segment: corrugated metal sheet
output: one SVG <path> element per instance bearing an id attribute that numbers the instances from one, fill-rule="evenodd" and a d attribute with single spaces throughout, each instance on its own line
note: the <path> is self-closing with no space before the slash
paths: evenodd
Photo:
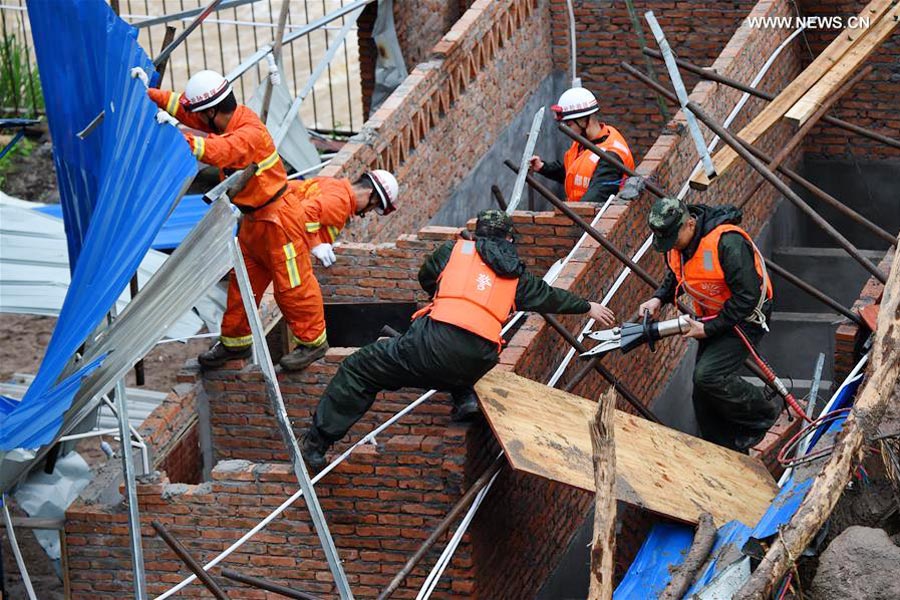
<path id="1" fill-rule="evenodd" d="M 57 381 L 81 344 L 101 322 L 133 275 L 177 198 L 183 193 L 197 169 L 183 136 L 171 125 L 159 125 L 154 118 L 158 107 L 150 101 L 141 82 L 129 75 L 135 65 L 151 71 L 151 61 L 136 42 L 135 30 L 113 14 L 103 0 L 69 0 L 53 2 L 29 1 L 28 6 L 45 96 L 53 99 L 47 108 L 61 188 L 82 207 L 96 200 L 59 319 L 39 370 L 25 397 L 11 411 L 0 414 L 0 450 L 39 447 L 53 440 L 79 386 L 81 377 L 71 376 L 64 389 Z M 100 109 L 106 113 L 102 126 L 84 141 L 75 136 Z M 64 215 L 67 225 L 72 221 L 64 203 Z"/>
<path id="2" fill-rule="evenodd" d="M 17 200 L 0 192 L 0 312 L 57 316 L 63 304 L 70 282 L 65 234 L 62 221 L 32 209 L 33 203 Z M 204 325 L 212 331 L 217 331 L 225 305 L 226 295 L 224 285 L 212 288 L 196 302 L 194 308 L 183 314 L 166 333 L 168 338 L 179 339 L 196 334 Z M 149 251 L 138 269 L 138 281 L 142 288 L 169 256 L 161 252 Z M 120 313 L 130 300 L 130 292 L 126 289 L 117 300 L 117 309 Z"/>

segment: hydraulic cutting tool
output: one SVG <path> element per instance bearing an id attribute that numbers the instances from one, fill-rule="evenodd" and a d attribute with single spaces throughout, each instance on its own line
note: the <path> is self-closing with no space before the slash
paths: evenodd
<path id="1" fill-rule="evenodd" d="M 584 357 L 599 355 L 618 349 L 624 354 L 646 343 L 650 347 L 651 351 L 655 351 L 655 342 L 663 338 L 681 334 L 689 330 L 689 326 L 686 315 L 682 315 L 676 318 L 663 321 L 650 320 L 649 313 L 645 313 L 641 323 L 625 323 L 618 327 L 589 333 L 587 337 L 601 343 L 580 356 Z"/>

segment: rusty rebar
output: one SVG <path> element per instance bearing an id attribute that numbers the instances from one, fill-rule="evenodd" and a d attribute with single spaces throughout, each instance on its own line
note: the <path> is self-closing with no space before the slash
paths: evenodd
<path id="1" fill-rule="evenodd" d="M 505 464 L 505 460 L 502 456 L 498 456 L 479 478 L 474 482 L 440 522 L 428 537 L 408 560 L 397 574 L 378 596 L 376 600 L 387 600 L 394 593 L 433 546 L 448 530 L 458 518 L 472 503 L 480 491 L 484 489 Z"/>
<path id="2" fill-rule="evenodd" d="M 818 199 L 894 246 L 897 244 L 897 238 L 856 211 L 843 203 L 794 171 L 780 164 L 776 169 L 783 175 L 809 192 Z M 623 62 L 619 65 L 629 74 L 648 86 L 671 99 L 676 98 L 672 92 L 652 81 L 647 75 L 628 63 Z M 747 149 L 762 161 L 770 162 L 774 159 L 757 148 L 742 141 Z"/>
<path id="3" fill-rule="evenodd" d="M 243 574 L 239 572 L 228 569 L 222 569 L 222 576 L 228 579 L 242 583 L 254 587 L 279 594 L 286 597 L 301 600 L 321 600 L 320 597 L 296 590 L 264 579 Z"/>
<path id="4" fill-rule="evenodd" d="M 495 184 L 491 186 L 491 191 L 494 198 L 501 210 L 506 211 L 508 206 L 506 201 L 499 187 Z"/>
<path id="5" fill-rule="evenodd" d="M 219 600 L 229 600 L 228 596 L 209 574 L 208 572 L 203 569 L 201 564 L 196 561 L 184 547 L 171 533 L 166 530 L 162 524 L 155 520 L 150 523 L 159 536 L 182 561 L 197 577 L 210 592 Z"/>
<path id="6" fill-rule="evenodd" d="M 710 69 L 704 68 L 682 59 L 676 59 L 676 64 L 680 67 L 699 76 L 704 79 L 716 82 L 749 94 L 767 101 L 775 100 L 775 95 L 742 83 L 736 80 L 720 74 Z M 822 121 L 834 126 L 895 148 L 900 149 L 900 141 L 876 132 L 848 122 L 838 118 L 825 115 Z M 646 55 L 658 60 L 663 60 L 661 54 L 655 49 L 643 49 Z"/>
<path id="7" fill-rule="evenodd" d="M 690 101 L 686 107 L 692 112 L 725 142 L 746 162 L 814 222 L 845 250 L 848 254 L 882 283 L 887 282 L 887 276 L 867 258 L 841 233 L 823 218 L 761 162 L 748 148 L 749 144 L 739 139 L 706 113 L 696 102 Z"/>

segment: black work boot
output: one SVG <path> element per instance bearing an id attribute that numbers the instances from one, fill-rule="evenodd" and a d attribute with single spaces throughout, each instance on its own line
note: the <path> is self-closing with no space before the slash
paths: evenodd
<path id="1" fill-rule="evenodd" d="M 243 359 L 250 358 L 252 354 L 252 345 L 243 346 L 243 347 L 230 348 L 224 345 L 219 341 L 212 347 L 198 356 L 198 361 L 200 365 L 206 368 L 218 368 L 224 365 L 228 360 Z"/>
<path id="2" fill-rule="evenodd" d="M 316 347 L 300 345 L 291 352 L 280 359 L 279 363 L 284 370 L 291 371 L 300 371 L 306 368 L 315 361 L 325 356 L 329 347 L 326 341 Z"/>
<path id="3" fill-rule="evenodd" d="M 451 412 L 451 420 L 454 422 L 465 422 L 473 420 L 480 412 L 480 408 L 478 402 L 478 398 L 473 388 L 469 388 L 462 390 L 456 390 L 452 392 L 453 408 Z"/>
<path id="4" fill-rule="evenodd" d="M 324 436 L 313 423 L 303 434 L 301 440 L 301 453 L 308 468 L 312 473 L 317 473 L 323 469 L 327 463 L 325 454 L 332 445 L 333 442 L 328 441 Z"/>

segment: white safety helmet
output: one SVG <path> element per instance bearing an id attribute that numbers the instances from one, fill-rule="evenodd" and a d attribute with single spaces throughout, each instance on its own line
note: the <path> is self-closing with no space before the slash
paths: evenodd
<path id="1" fill-rule="evenodd" d="M 383 215 L 387 215 L 395 211 L 398 207 L 397 202 L 399 191 L 399 186 L 397 180 L 390 172 L 383 170 L 374 170 L 366 173 L 381 201 L 381 206 L 375 209 L 378 214 Z"/>
<path id="2" fill-rule="evenodd" d="M 191 77 L 186 85 L 182 101 L 189 112 L 198 112 L 215 106 L 232 93 L 232 87 L 229 81 L 222 75 L 212 70 L 202 70 Z"/>
<path id="3" fill-rule="evenodd" d="M 565 91 L 560 97 L 557 104 L 551 107 L 557 121 L 566 121 L 581 118 L 595 113 L 599 111 L 599 106 L 594 94 L 585 88 L 581 87 L 574 87 Z"/>

